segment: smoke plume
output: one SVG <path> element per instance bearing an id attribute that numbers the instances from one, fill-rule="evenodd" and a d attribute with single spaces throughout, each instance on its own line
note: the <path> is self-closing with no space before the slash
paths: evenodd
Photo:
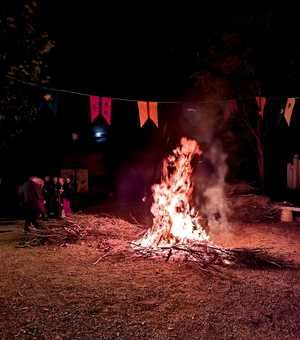
<path id="1" fill-rule="evenodd" d="M 201 214 L 207 219 L 210 232 L 214 233 L 221 229 L 228 227 L 228 223 L 227 218 L 229 211 L 225 196 L 225 180 L 228 168 L 226 162 L 227 156 L 223 148 L 222 141 L 223 127 L 220 107 L 210 105 L 206 105 L 199 109 L 185 110 L 184 119 L 186 123 L 182 125 L 187 129 L 183 132 L 189 137 L 194 138 L 198 141 L 203 152 L 203 156 L 196 166 L 194 177 L 193 179 L 195 184 L 194 195 L 194 199 L 196 204 L 200 210 Z"/>

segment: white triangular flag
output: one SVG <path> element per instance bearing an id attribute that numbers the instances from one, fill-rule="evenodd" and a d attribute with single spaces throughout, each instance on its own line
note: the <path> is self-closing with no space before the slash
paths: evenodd
<path id="1" fill-rule="evenodd" d="M 291 119 L 293 111 L 293 110 L 295 103 L 295 98 L 288 98 L 285 108 L 284 112 L 284 116 L 289 127 Z"/>

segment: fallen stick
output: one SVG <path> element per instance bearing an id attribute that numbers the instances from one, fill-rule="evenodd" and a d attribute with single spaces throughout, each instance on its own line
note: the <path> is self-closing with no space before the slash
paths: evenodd
<path id="1" fill-rule="evenodd" d="M 98 258 L 94 263 L 91 264 L 95 265 L 101 260 L 110 254 L 112 252 L 107 252 L 107 253 Z"/>

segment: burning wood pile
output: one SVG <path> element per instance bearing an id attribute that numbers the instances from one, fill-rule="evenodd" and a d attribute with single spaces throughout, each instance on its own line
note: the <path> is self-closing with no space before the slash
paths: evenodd
<path id="1" fill-rule="evenodd" d="M 191 180 L 193 171 L 191 163 L 193 158 L 201 155 L 201 151 L 196 141 L 182 138 L 181 143 L 163 163 L 161 183 L 153 186 L 153 194 L 154 202 L 152 206 L 151 211 L 154 217 L 152 227 L 146 232 L 142 238 L 133 243 L 133 247 L 140 255 L 148 257 L 163 257 L 168 261 L 171 257 L 182 260 L 197 262 L 202 268 L 213 267 L 219 265 L 237 265 L 249 267 L 274 267 L 291 266 L 292 264 L 278 258 L 276 259 L 264 249 L 227 249 L 213 245 L 210 241 L 208 232 L 201 223 L 202 219 L 197 212 L 190 204 L 193 191 L 193 185 Z"/>
<path id="2" fill-rule="evenodd" d="M 193 190 L 193 185 L 191 180 L 192 170 L 191 162 L 193 157 L 202 153 L 195 141 L 182 138 L 180 147 L 176 148 L 173 152 L 163 163 L 162 178 L 161 183 L 153 186 L 153 193 L 154 202 L 150 211 L 154 216 L 152 228 L 136 243 L 141 247 L 150 248 L 169 246 L 179 244 L 183 244 L 187 245 L 193 242 L 200 242 L 208 240 L 208 236 L 200 222 L 200 218 L 196 211 L 190 206 L 190 200 Z"/>

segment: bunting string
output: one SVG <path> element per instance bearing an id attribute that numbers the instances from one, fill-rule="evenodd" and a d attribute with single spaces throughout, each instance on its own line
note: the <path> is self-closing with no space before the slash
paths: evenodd
<path id="1" fill-rule="evenodd" d="M 239 111 L 238 102 L 253 99 L 257 104 L 257 114 L 264 120 L 264 111 L 267 100 L 281 99 L 286 99 L 285 107 L 281 108 L 282 113 L 288 125 L 289 126 L 292 119 L 295 103 L 300 97 L 269 97 L 253 96 L 246 98 L 238 97 L 234 99 L 220 99 L 204 101 L 196 101 L 192 102 L 184 101 L 174 101 L 164 100 L 148 101 L 130 98 L 110 97 L 100 97 L 93 94 L 50 87 L 32 82 L 18 79 L 11 76 L 5 76 L 9 79 L 24 85 L 40 89 L 46 92 L 44 98 L 48 103 L 49 107 L 53 112 L 57 112 L 57 100 L 52 99 L 50 93 L 75 95 L 89 97 L 90 105 L 90 119 L 93 124 L 100 114 L 105 120 L 108 125 L 111 125 L 112 101 L 131 102 L 137 102 L 139 114 L 140 125 L 142 128 L 149 119 L 157 128 L 159 124 L 158 113 L 158 104 L 177 104 L 190 106 L 188 111 L 191 112 L 195 111 L 195 104 L 198 108 L 202 104 L 214 104 L 219 103 L 223 109 L 224 121 L 227 121 L 234 113 Z"/>
<path id="2" fill-rule="evenodd" d="M 9 79 L 28 86 L 38 88 L 48 92 L 62 93 L 66 94 L 84 96 L 90 97 L 96 95 L 83 92 L 76 91 L 56 88 L 52 87 L 48 87 L 44 85 L 37 84 L 33 82 L 21 80 L 11 76 L 5 76 Z M 213 100 L 193 101 L 185 101 L 165 100 L 161 100 L 153 99 L 150 100 L 161 104 L 184 104 L 193 103 L 204 104 L 225 103 L 233 99 L 240 100 L 246 100 L 255 99 L 258 97 L 252 96 L 248 97 L 228 98 Z M 128 102 L 136 102 L 141 100 L 140 98 L 136 99 L 132 98 L 110 97 L 113 101 Z M 288 96 L 265 96 L 266 98 L 271 99 L 277 99 L 288 98 Z M 300 97 L 294 96 L 291 98 L 299 99 Z"/>

